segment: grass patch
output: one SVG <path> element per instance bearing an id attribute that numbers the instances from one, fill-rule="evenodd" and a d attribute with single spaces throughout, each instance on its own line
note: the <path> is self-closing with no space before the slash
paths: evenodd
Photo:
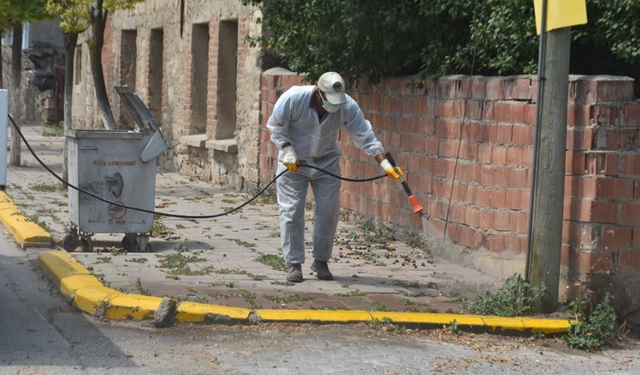
<path id="1" fill-rule="evenodd" d="M 147 258 L 141 257 L 140 258 L 136 258 L 128 259 L 124 260 L 127 262 L 140 263 L 145 263 L 149 260 Z"/>
<path id="2" fill-rule="evenodd" d="M 59 183 L 44 184 L 43 183 L 39 184 L 29 185 L 29 189 L 34 191 L 43 192 L 63 192 L 67 190 L 66 187 Z"/>
<path id="3" fill-rule="evenodd" d="M 237 244 L 237 245 L 248 248 L 254 247 L 257 245 L 254 243 L 249 242 L 239 239 L 227 239 L 234 242 Z"/>
<path id="4" fill-rule="evenodd" d="M 61 121 L 56 124 L 52 126 L 51 125 L 47 125 L 41 132 L 41 136 L 46 137 L 60 137 L 64 136 L 65 129 L 64 128 L 64 123 L 65 122 Z"/>
<path id="5" fill-rule="evenodd" d="M 341 297 L 347 297 L 364 296 L 367 294 L 357 289 L 346 293 L 335 293 L 334 296 Z"/>
<path id="6" fill-rule="evenodd" d="M 197 257 L 192 255 L 186 256 L 180 253 L 161 256 L 160 264 L 159 268 L 167 268 L 167 275 L 174 277 L 180 275 L 190 276 L 207 275 L 214 271 L 214 266 L 206 266 L 199 270 L 192 270 L 188 264 L 206 261 L 206 259 Z"/>
<path id="7" fill-rule="evenodd" d="M 307 294 L 295 294 L 287 296 L 269 296 L 265 295 L 264 298 L 272 302 L 276 303 L 285 304 L 297 302 L 302 302 L 313 301 L 315 298 Z"/>
<path id="8" fill-rule="evenodd" d="M 286 262 L 282 256 L 273 254 L 260 254 L 254 259 L 258 262 L 271 267 L 272 269 L 277 270 L 286 271 L 287 269 Z"/>
<path id="9" fill-rule="evenodd" d="M 244 289 L 239 289 L 237 290 L 228 291 L 225 295 L 232 297 L 238 297 L 248 299 L 255 299 L 256 295 L 255 293 Z"/>
<path id="10" fill-rule="evenodd" d="M 245 275 L 248 273 L 244 270 L 234 269 L 223 268 L 215 271 L 216 274 L 230 274 L 241 275 Z"/>

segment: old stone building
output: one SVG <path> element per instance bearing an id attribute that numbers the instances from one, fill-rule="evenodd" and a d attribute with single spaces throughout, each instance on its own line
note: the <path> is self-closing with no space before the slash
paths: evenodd
<path id="1" fill-rule="evenodd" d="M 216 183 L 250 190 L 259 183 L 258 162 L 259 129 L 261 108 L 260 93 L 261 58 L 258 49 L 252 48 L 245 42 L 246 35 L 254 35 L 261 30 L 255 19 L 260 15 L 255 9 L 243 6 L 240 1 L 198 1 L 148 0 L 131 11 L 117 11 L 110 15 L 105 37 L 103 60 L 107 89 L 116 120 L 120 128 L 133 128 L 134 124 L 113 88 L 125 84 L 131 87 L 147 105 L 161 128 L 169 148 L 158 160 L 160 169 L 175 171 Z M 81 36 L 75 58 L 73 110 L 74 128 L 103 128 L 95 96 L 89 61 L 89 53 L 85 38 Z"/>
<path id="2" fill-rule="evenodd" d="M 59 25 L 60 20 L 45 20 L 35 23 L 25 23 L 23 26 L 21 67 L 19 77 L 19 86 L 17 91 L 15 85 L 15 75 L 12 69 L 12 33 L 8 33 L 2 40 L 1 46 L 2 50 L 2 81 L 4 88 L 9 90 L 10 112 L 17 120 L 32 122 L 36 121 L 55 122 L 62 120 L 63 110 L 64 57 L 63 32 Z"/>

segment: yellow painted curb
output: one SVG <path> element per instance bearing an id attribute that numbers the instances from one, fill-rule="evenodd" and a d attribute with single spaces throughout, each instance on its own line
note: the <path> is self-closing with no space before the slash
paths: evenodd
<path id="1" fill-rule="evenodd" d="M 92 275 L 85 267 L 74 258 L 66 252 L 53 251 L 39 254 L 38 257 L 38 264 L 45 274 L 59 287 L 61 280 L 71 276 L 82 275 Z"/>
<path id="2" fill-rule="evenodd" d="M 10 231 L 20 246 L 24 249 L 28 247 L 47 247 L 52 245 L 51 235 L 35 223 L 28 220 L 15 205 L 10 197 L 5 193 L 0 190 L 0 218 Z"/>
<path id="3" fill-rule="evenodd" d="M 122 293 L 106 287 L 80 263 L 66 252 L 54 251 L 40 254 L 38 260 L 40 268 L 60 289 L 63 296 L 79 309 L 93 315 L 102 316 L 114 320 L 134 319 L 138 320 L 153 319 L 162 301 L 161 297 L 156 297 Z M 501 317 L 447 314 L 388 312 L 370 312 L 362 310 L 295 310 L 261 309 L 254 311 L 258 320 L 265 322 L 302 322 L 347 323 L 381 321 L 388 319 L 395 324 L 428 324 L 449 325 L 455 320 L 457 325 L 464 326 L 489 328 L 495 330 L 510 330 L 549 333 L 559 333 L 566 332 L 572 322 L 568 320 L 527 318 L 505 318 Z M 190 302 L 182 302 L 177 306 L 175 320 L 181 322 L 249 321 L 253 310 Z"/>
<path id="4" fill-rule="evenodd" d="M 452 314 L 417 313 L 387 312 L 372 312 L 371 314 L 374 319 L 379 320 L 389 319 L 394 323 L 417 324 L 436 324 L 440 325 L 445 324 L 447 325 L 451 323 L 455 320 L 458 325 L 481 326 L 485 326 L 483 321 L 480 317 L 475 316 Z"/>
<path id="5" fill-rule="evenodd" d="M 522 318 L 525 329 L 529 329 L 536 334 L 538 332 L 547 334 L 558 333 L 566 333 L 571 326 L 571 324 L 577 323 L 576 321 L 566 320 L 544 319 Z"/>
<path id="6" fill-rule="evenodd" d="M 105 317 L 114 320 L 124 320 L 133 319 L 138 320 L 153 319 L 155 311 L 157 310 L 163 298 L 131 294 L 121 294 L 110 300 L 110 301 L 105 308 Z"/>
<path id="7" fill-rule="evenodd" d="M 74 298 L 72 302 L 74 306 L 83 311 L 92 315 L 99 316 L 104 316 L 107 308 L 111 300 L 123 294 L 123 293 L 114 290 L 103 286 L 98 287 L 92 287 L 82 288 L 75 291 Z"/>
<path id="8" fill-rule="evenodd" d="M 209 318 L 215 320 L 215 318 L 220 316 L 229 318 L 235 320 L 243 320 L 248 319 L 251 313 L 251 310 L 242 308 L 237 308 L 191 302 L 181 302 L 176 309 L 176 320 L 180 322 L 185 322 L 200 323 L 206 321 L 208 316 Z"/>
<path id="9" fill-rule="evenodd" d="M 328 310 L 288 310 L 266 309 L 264 310 L 256 310 L 256 314 L 262 321 L 281 322 L 289 321 L 310 322 L 344 323 L 353 322 L 372 322 L 372 317 L 370 313 L 362 310 L 355 310 L 351 311 L 343 310 L 332 311 Z"/>

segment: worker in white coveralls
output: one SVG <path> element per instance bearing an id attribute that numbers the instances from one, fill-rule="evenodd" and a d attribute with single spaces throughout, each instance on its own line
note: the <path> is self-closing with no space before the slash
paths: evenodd
<path id="1" fill-rule="evenodd" d="M 288 269 L 286 279 L 291 282 L 303 282 L 302 266 L 305 260 L 305 219 L 304 214 L 307 191 L 310 183 L 315 201 L 312 255 L 314 259 L 311 269 L 321 281 L 333 279 L 327 263 L 331 257 L 334 238 L 339 217 L 339 199 L 341 180 L 323 172 L 299 164 L 314 166 L 336 175 L 340 175 L 340 150 L 337 143 L 338 132 L 343 125 L 350 134 L 355 145 L 369 155 L 374 157 L 390 178 L 398 179 L 403 172 L 398 168 L 394 168 L 385 157 L 382 145 L 376 137 L 369 121 L 364 116 L 356 101 L 346 94 L 344 80 L 337 72 L 326 72 L 320 78 L 317 85 L 295 86 L 286 91 L 278 100 L 267 125 L 272 141 L 280 149 L 278 174 L 289 168 L 277 181 L 277 192 L 280 214 L 281 237 L 283 253 Z"/>

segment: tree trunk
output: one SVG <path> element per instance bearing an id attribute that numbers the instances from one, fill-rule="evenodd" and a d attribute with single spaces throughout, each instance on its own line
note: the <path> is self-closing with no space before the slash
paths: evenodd
<path id="1" fill-rule="evenodd" d="M 65 48 L 65 67 L 64 110 L 64 124 L 65 132 L 73 129 L 72 122 L 72 115 L 73 87 L 75 51 L 78 37 L 78 33 L 71 32 L 65 34 L 64 44 Z M 62 177 L 66 182 L 68 179 L 68 138 L 65 136 L 63 155 Z"/>
<path id="2" fill-rule="evenodd" d="M 22 68 L 22 25 L 18 24 L 13 26 L 12 60 L 11 68 L 13 79 L 13 111 L 16 124 L 19 129 L 19 124 L 21 117 L 18 113 L 18 108 L 17 104 L 19 100 Z M 21 166 L 21 156 L 20 152 L 21 148 L 21 139 L 16 129 L 12 127 L 12 140 L 10 148 L 10 166 Z"/>
<path id="3" fill-rule="evenodd" d="M 102 50 L 104 42 L 104 32 L 108 14 L 108 10 L 103 10 L 103 0 L 98 0 L 95 7 L 93 5 L 89 11 L 92 22 L 92 36 L 89 42 L 90 63 L 98 104 L 101 111 L 104 125 L 107 130 L 115 130 L 117 127 L 110 105 L 107 93 L 103 70 L 102 59 Z"/>

